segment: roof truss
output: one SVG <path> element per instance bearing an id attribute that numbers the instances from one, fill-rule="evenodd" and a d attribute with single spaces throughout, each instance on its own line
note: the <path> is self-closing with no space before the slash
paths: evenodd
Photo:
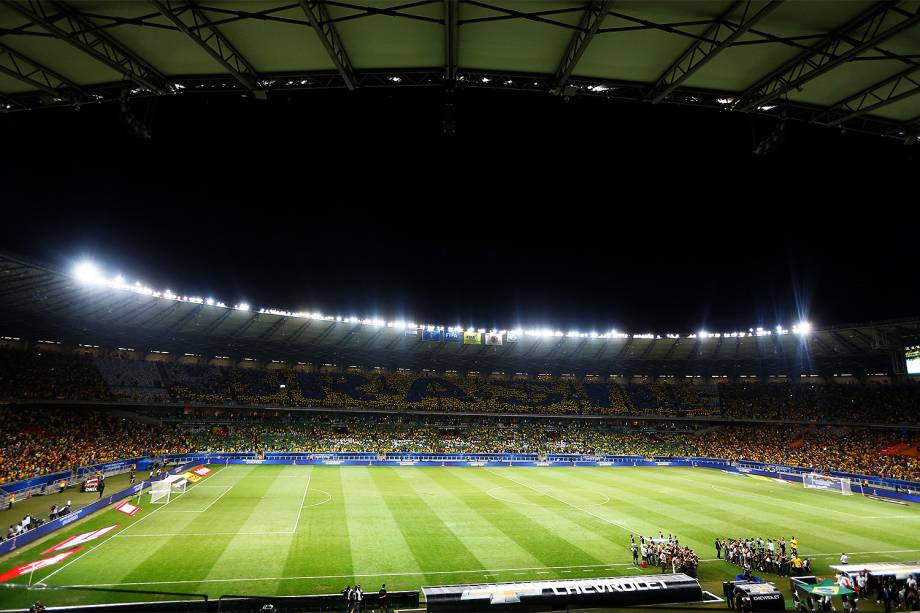
<path id="1" fill-rule="evenodd" d="M 260 88 L 257 84 L 258 74 L 252 65 L 216 27 L 212 25 L 202 10 L 187 0 L 149 0 L 156 9 L 238 81 L 249 91 L 254 93 Z"/>
<path id="2" fill-rule="evenodd" d="M 73 82 L 27 56 L 0 42 L 0 72 L 30 85 L 36 89 L 44 92 L 55 98 L 69 101 L 78 104 L 84 95 L 80 87 Z"/>
<path id="3" fill-rule="evenodd" d="M 551 92 L 560 95 L 568 80 L 588 46 L 596 34 L 600 26 L 606 18 L 610 10 L 611 0 L 589 0 L 586 6 L 581 20 L 578 29 L 574 32 L 555 74 Z"/>
<path id="4" fill-rule="evenodd" d="M 757 11 L 752 10 L 752 0 L 746 2 L 734 3 L 703 33 L 703 39 L 695 41 L 659 78 L 650 90 L 649 99 L 656 104 L 666 97 L 714 57 L 728 47 L 781 4 L 783 0 L 773 0 Z M 737 14 L 737 21 L 731 20 Z"/>
<path id="5" fill-rule="evenodd" d="M 354 90 L 356 86 L 355 72 L 338 33 L 330 19 L 325 3 L 319 0 L 299 0 L 299 5 L 322 43 L 340 76 L 349 90 Z"/>
<path id="6" fill-rule="evenodd" d="M 747 111 L 762 106 L 840 65 L 920 22 L 920 5 L 910 11 L 904 10 L 895 2 L 881 2 L 875 4 L 825 39 L 813 49 L 801 54 L 749 88 L 740 96 L 735 106 L 736 110 Z"/>
<path id="7" fill-rule="evenodd" d="M 30 0 L 24 3 L 14 2 L 6 4 L 29 20 L 52 34 L 121 74 L 141 88 L 160 94 L 170 93 L 172 89 L 164 75 L 143 59 L 103 31 L 96 28 L 93 23 L 63 2 L 42 2 L 38 0 Z M 57 10 L 56 14 L 49 14 L 49 9 Z"/>

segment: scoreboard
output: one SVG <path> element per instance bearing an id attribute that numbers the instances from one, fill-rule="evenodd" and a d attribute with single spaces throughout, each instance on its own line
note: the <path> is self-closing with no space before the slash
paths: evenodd
<path id="1" fill-rule="evenodd" d="M 912 346 L 905 347 L 906 370 L 907 374 L 916 377 L 920 377 L 920 345 L 916 345 Z"/>

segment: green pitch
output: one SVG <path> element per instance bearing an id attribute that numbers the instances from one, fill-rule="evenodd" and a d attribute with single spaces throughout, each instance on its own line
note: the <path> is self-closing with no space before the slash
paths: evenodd
<path id="1" fill-rule="evenodd" d="M 340 592 L 346 584 L 361 583 L 366 591 L 376 591 L 384 582 L 390 591 L 438 584 L 603 576 L 642 573 L 631 565 L 628 535 L 674 534 L 703 558 L 699 574 L 704 588 L 721 595 L 721 580 L 734 576 L 738 569 L 715 558 L 714 537 L 798 537 L 801 551 L 821 574 L 846 550 L 852 562 L 920 559 L 920 511 L 855 496 L 850 497 L 707 469 L 663 467 L 491 468 L 274 466 L 213 466 L 215 472 L 165 504 L 151 504 L 148 493 L 141 498 L 142 510 L 134 519 L 111 509 L 3 559 L 0 571 L 44 557 L 40 553 L 67 537 L 118 523 L 122 526 L 58 564 L 35 572 L 30 581 L 55 586 L 97 586 L 101 591 L 0 589 L 0 610 L 25 606 L 37 599 L 49 604 L 173 599 L 177 596 L 106 591 L 114 589 L 220 595 L 284 595 Z M 25 584 L 31 579 L 24 575 L 7 583 Z M 786 592 L 788 580 L 774 578 Z"/>

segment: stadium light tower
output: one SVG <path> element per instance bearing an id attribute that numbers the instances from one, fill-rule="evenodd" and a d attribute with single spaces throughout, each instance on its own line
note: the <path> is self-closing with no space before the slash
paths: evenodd
<path id="1" fill-rule="evenodd" d="M 103 275 L 99 268 L 92 262 L 87 260 L 79 263 L 75 266 L 73 272 L 75 277 L 81 282 L 95 284 L 103 281 Z"/>
<path id="2" fill-rule="evenodd" d="M 793 327 L 793 332 L 802 335 L 806 335 L 810 333 L 812 327 L 809 321 L 801 321 Z"/>

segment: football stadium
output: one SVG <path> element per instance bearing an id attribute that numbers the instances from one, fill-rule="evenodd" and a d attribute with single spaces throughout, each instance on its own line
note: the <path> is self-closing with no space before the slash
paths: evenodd
<path id="1" fill-rule="evenodd" d="M 295 312 L 175 293 L 128 280 L 89 260 L 66 270 L 7 253 L 0 260 L 0 301 L 5 327 L 0 353 L 4 430 L 2 461 L 3 514 L 11 520 L 3 541 L 1 609 L 22 611 L 38 601 L 51 610 L 286 610 L 552 610 L 664 605 L 666 610 L 737 607 L 748 611 L 800 607 L 875 610 L 917 607 L 916 573 L 920 571 L 920 481 L 917 366 L 920 318 L 820 328 L 805 321 L 768 328 L 680 333 L 579 332 L 550 329 L 484 329 Z"/>
<path id="2" fill-rule="evenodd" d="M 917 219 L 912 190 L 920 139 L 920 0 L 0 0 L 0 612 L 167 613 L 686 611 L 920 611 L 920 285 L 917 281 Z"/>

